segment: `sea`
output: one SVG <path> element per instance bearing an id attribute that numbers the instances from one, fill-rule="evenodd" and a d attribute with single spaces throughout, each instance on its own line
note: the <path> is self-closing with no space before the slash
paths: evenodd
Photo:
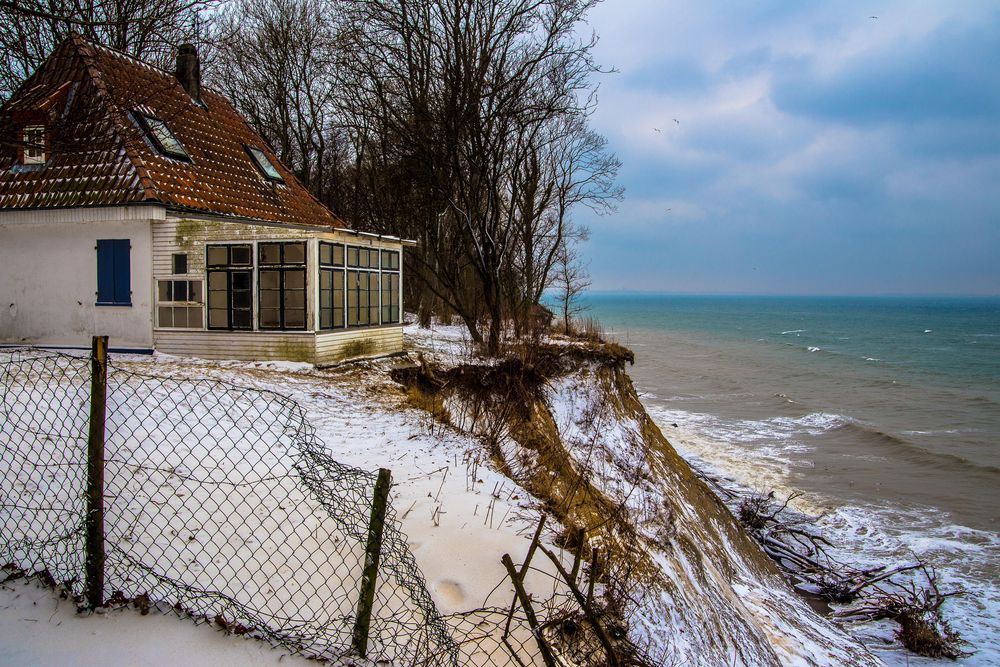
<path id="1" fill-rule="evenodd" d="M 920 557 L 934 567 L 942 589 L 966 591 L 944 603 L 945 616 L 975 652 L 957 664 L 1000 666 L 1000 298 L 884 297 L 696 296 L 594 292 L 583 297 L 584 316 L 596 317 L 606 332 L 635 350 L 636 363 L 629 371 L 648 411 L 674 446 L 694 467 L 744 490 L 784 495 L 799 492 L 794 508 L 815 518 L 815 525 L 833 544 L 836 558 L 861 565 L 902 564 Z M 890 623 L 853 626 L 853 630 L 890 664 L 955 664 L 906 656 L 894 643 Z"/>

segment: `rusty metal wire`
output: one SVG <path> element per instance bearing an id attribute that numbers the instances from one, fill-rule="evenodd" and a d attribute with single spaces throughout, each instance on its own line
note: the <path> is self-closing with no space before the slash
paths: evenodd
<path id="1" fill-rule="evenodd" d="M 304 655 L 329 660 L 350 657 L 375 479 L 373 473 L 343 465 L 330 458 L 298 405 L 285 396 L 211 380 L 183 380 L 136 373 L 112 362 L 108 369 L 105 461 L 106 593 L 109 603 L 144 600 L 235 631 L 266 639 Z M 89 359 L 27 348 L 0 357 L 0 562 L 25 573 L 40 572 L 78 598 L 84 591 L 83 537 L 90 371 Z M 387 516 L 369 638 L 368 659 L 402 665 L 458 665 L 458 647 L 432 600 L 391 508 Z"/>
<path id="2" fill-rule="evenodd" d="M 127 604 L 173 612 L 284 647 L 295 653 L 340 664 L 358 664 L 352 643 L 376 474 L 341 464 L 330 457 L 298 404 L 282 395 L 210 379 L 181 379 L 140 373 L 112 360 L 108 366 L 105 459 L 105 604 Z M 0 351 L 0 566 L 15 575 L 36 575 L 82 602 L 85 591 L 84 527 L 91 370 L 90 358 L 31 348 Z M 370 664 L 495 667 L 544 665 L 538 641 L 521 606 L 480 608 L 443 617 L 435 607 L 390 500 L 387 510 L 367 654 Z M 559 633 L 581 618 L 564 599 L 535 600 L 543 641 L 559 643 Z"/>

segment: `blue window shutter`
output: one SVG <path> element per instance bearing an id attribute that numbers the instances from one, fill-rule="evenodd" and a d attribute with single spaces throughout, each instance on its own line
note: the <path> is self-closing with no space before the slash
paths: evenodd
<path id="1" fill-rule="evenodd" d="M 113 241 L 115 250 L 114 253 L 114 302 L 120 304 L 131 304 L 130 277 L 130 240 L 127 239 Z"/>
<path id="2" fill-rule="evenodd" d="M 111 304 L 130 305 L 131 301 L 130 286 L 130 239 L 113 239 L 111 240 L 97 240 L 97 273 L 98 285 L 97 304 Z"/>
<path id="3" fill-rule="evenodd" d="M 97 303 L 112 303 L 114 298 L 114 242 L 109 240 L 97 240 Z"/>

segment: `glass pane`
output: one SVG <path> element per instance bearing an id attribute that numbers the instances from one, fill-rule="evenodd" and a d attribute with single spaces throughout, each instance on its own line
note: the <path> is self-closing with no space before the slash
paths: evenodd
<path id="1" fill-rule="evenodd" d="M 391 308 L 387 306 L 383 306 L 382 311 L 382 323 L 392 323 Z"/>
<path id="2" fill-rule="evenodd" d="M 284 243 L 284 264 L 304 264 L 306 261 L 306 247 L 304 242 L 297 242 L 293 243 Z"/>
<path id="3" fill-rule="evenodd" d="M 247 309 L 251 308 L 252 302 L 250 292 L 246 291 L 234 291 L 232 294 L 232 307 L 235 309 Z"/>
<path id="4" fill-rule="evenodd" d="M 320 242 L 319 247 L 319 263 L 326 266 L 333 264 L 333 246 L 327 243 Z"/>
<path id="5" fill-rule="evenodd" d="M 176 155 L 187 156 L 187 153 L 183 147 L 166 124 L 161 120 L 153 117 L 145 116 L 144 118 L 152 135 L 163 149 L 167 153 Z"/>
<path id="6" fill-rule="evenodd" d="M 332 292 L 329 290 L 320 290 L 320 307 L 324 312 L 332 307 Z"/>
<path id="7" fill-rule="evenodd" d="M 291 270 L 284 272 L 284 287 L 287 289 L 304 289 L 305 285 L 305 272 L 302 270 Z"/>
<path id="8" fill-rule="evenodd" d="M 333 276 L 333 272 L 326 270 L 320 272 L 320 290 L 328 290 L 332 288 Z"/>
<path id="9" fill-rule="evenodd" d="M 260 310 L 260 327 L 275 328 L 280 327 L 280 311 L 276 308 L 266 308 L 262 307 Z"/>
<path id="10" fill-rule="evenodd" d="M 209 326 L 213 328 L 226 328 L 228 325 L 228 314 L 226 309 L 209 309 Z"/>
<path id="11" fill-rule="evenodd" d="M 259 273 L 260 288 L 262 291 L 268 289 L 280 289 L 280 272 L 275 270 L 261 270 Z"/>
<path id="12" fill-rule="evenodd" d="M 344 266 L 344 247 L 338 243 L 334 248 L 334 264 L 338 266 Z"/>
<path id="13" fill-rule="evenodd" d="M 188 286 L 188 281 L 172 281 L 173 301 L 189 301 Z"/>
<path id="14" fill-rule="evenodd" d="M 234 291 L 241 290 L 249 290 L 251 285 L 251 275 L 249 271 L 232 272 L 232 288 Z"/>
<path id="15" fill-rule="evenodd" d="M 348 266 L 357 267 L 359 264 L 359 251 L 360 249 L 356 247 L 348 246 L 347 251 L 347 258 Z"/>
<path id="16" fill-rule="evenodd" d="M 270 290 L 266 291 L 262 290 L 260 294 L 260 304 L 261 308 L 278 308 L 280 305 L 280 291 Z"/>
<path id="17" fill-rule="evenodd" d="M 203 328 L 202 317 L 203 312 L 201 308 L 189 307 L 188 309 L 188 324 L 189 328 Z"/>
<path id="18" fill-rule="evenodd" d="M 187 315 L 188 309 L 185 307 L 176 307 L 174 310 L 174 326 L 180 328 L 188 328 Z"/>
<path id="19" fill-rule="evenodd" d="M 344 327 L 344 312 L 342 308 L 334 308 L 334 327 Z"/>
<path id="20" fill-rule="evenodd" d="M 172 274 L 187 274 L 187 254 L 172 254 Z"/>
<path id="21" fill-rule="evenodd" d="M 233 320 L 232 324 L 233 328 L 246 329 L 251 328 L 251 312 L 248 310 L 235 310 L 234 308 L 232 315 Z"/>
<path id="22" fill-rule="evenodd" d="M 228 246 L 207 246 L 207 262 L 208 266 L 224 266 L 228 265 Z"/>
<path id="23" fill-rule="evenodd" d="M 304 290 L 286 290 L 285 295 L 285 304 L 286 308 L 305 308 L 305 294 Z"/>
<path id="24" fill-rule="evenodd" d="M 190 297 L 191 301 L 199 302 L 199 303 L 203 302 L 203 283 L 200 281 L 189 281 L 190 291 L 191 296 Z"/>
<path id="25" fill-rule="evenodd" d="M 323 329 L 328 329 L 332 327 L 332 311 L 328 310 L 322 310 L 320 316 L 320 327 Z"/>
<path id="26" fill-rule="evenodd" d="M 286 309 L 285 314 L 285 328 L 303 328 L 305 325 L 305 313 L 304 309 Z"/>
<path id="27" fill-rule="evenodd" d="M 339 290 L 344 288 L 344 274 L 341 270 L 333 273 L 334 281 L 334 288 Z"/>
<path id="28" fill-rule="evenodd" d="M 237 265 L 244 266 L 252 264 L 251 246 L 247 245 L 235 245 L 231 247 L 231 265 Z"/>
<path id="29" fill-rule="evenodd" d="M 170 281 L 158 281 L 158 300 L 162 302 L 163 301 L 170 301 Z"/>
<path id="30" fill-rule="evenodd" d="M 158 317 L 159 327 L 170 328 L 168 327 L 173 327 L 172 311 L 172 307 L 164 307 L 162 306 L 158 308 Z"/>
<path id="31" fill-rule="evenodd" d="M 265 153 L 259 148 L 251 146 L 247 146 L 247 150 L 258 167 L 269 179 L 281 182 L 284 182 L 282 177 Z"/>
<path id="32" fill-rule="evenodd" d="M 281 243 L 262 243 L 258 245 L 259 253 L 259 260 L 261 265 L 279 265 L 281 262 Z"/>

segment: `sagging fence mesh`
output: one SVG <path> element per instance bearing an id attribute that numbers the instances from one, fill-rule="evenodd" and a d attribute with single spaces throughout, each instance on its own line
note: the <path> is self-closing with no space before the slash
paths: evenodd
<path id="1" fill-rule="evenodd" d="M 377 475 L 334 462 L 325 452 L 299 406 L 284 396 L 210 380 L 180 380 L 137 373 L 112 363 L 107 366 L 107 397 L 104 463 L 105 601 L 167 606 L 195 618 L 274 641 L 304 655 L 330 660 L 357 654 L 359 609 Z M 26 348 L 0 356 L 0 563 L 17 572 L 40 574 L 78 598 L 86 594 L 85 531 L 91 359 Z M 368 659 L 396 665 L 453 665 L 467 664 L 448 624 L 437 612 L 390 505 L 386 509 L 373 603 L 365 639 Z"/>

